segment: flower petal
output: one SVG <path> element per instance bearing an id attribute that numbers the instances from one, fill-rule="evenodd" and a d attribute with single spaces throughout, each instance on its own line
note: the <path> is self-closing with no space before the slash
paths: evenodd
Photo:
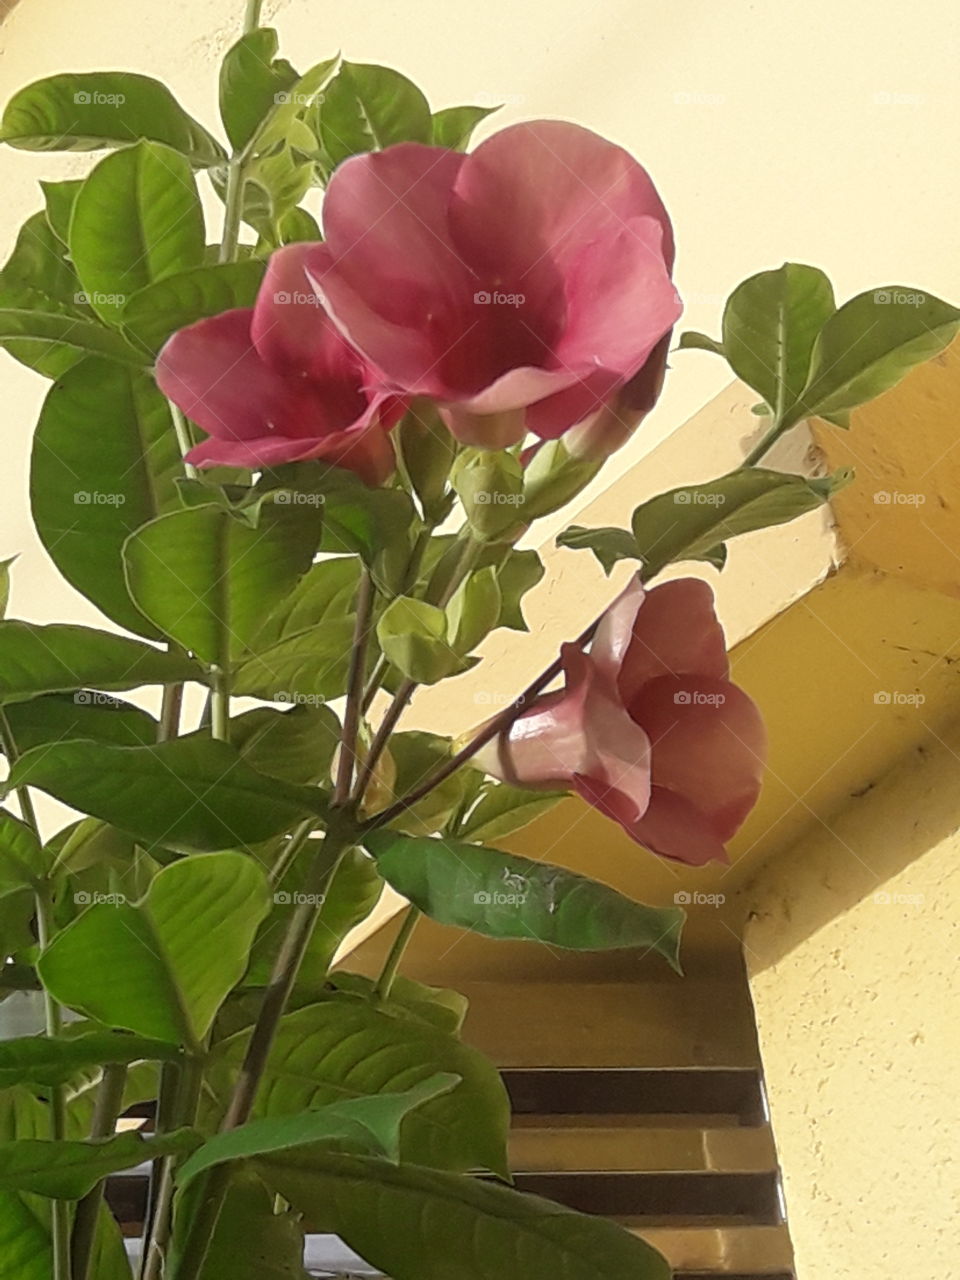
<path id="1" fill-rule="evenodd" d="M 652 775 L 654 785 L 684 798 L 702 814 L 718 841 L 724 842 L 733 836 L 755 804 L 761 788 L 766 754 L 766 734 L 759 710 L 745 692 L 727 680 L 696 676 L 663 676 L 648 682 L 628 704 L 631 716 L 642 726 L 652 742 Z"/>
<path id="2" fill-rule="evenodd" d="M 308 276 L 343 334 L 400 389 L 441 397 L 445 388 L 438 366 L 478 320 L 472 300 L 476 287 L 473 274 L 454 246 L 448 232 L 447 215 L 452 188 L 465 157 L 445 149 L 407 143 L 351 158 L 338 167 L 327 188 L 323 216 L 326 244 L 314 247 L 304 259 Z"/>
<path id="3" fill-rule="evenodd" d="M 700 866 L 712 861 L 727 863 L 729 859 L 725 847 L 710 823 L 688 799 L 669 790 L 653 785 L 649 806 L 639 820 L 629 825 L 623 824 L 632 838 L 655 854 L 693 866 Z"/>
<path id="4" fill-rule="evenodd" d="M 723 631 L 715 614 L 713 592 L 709 585 L 701 579 L 685 578 L 666 582 L 648 591 L 633 623 L 633 638 L 623 658 L 619 678 L 620 693 L 628 707 L 648 681 L 662 675 L 690 674 L 724 680 L 730 672 Z"/>
<path id="5" fill-rule="evenodd" d="M 209 439 L 190 450 L 186 459 L 198 466 L 236 466 L 256 469 L 321 458 L 333 465 L 352 471 L 372 487 L 384 483 L 395 469 L 395 456 L 388 436 L 382 425 L 374 423 L 369 426 L 333 434 L 317 439 L 296 439 L 274 435 L 241 441 Z"/>
<path id="6" fill-rule="evenodd" d="M 156 379 L 161 391 L 208 434 L 227 440 L 241 440 L 263 435 L 270 422 L 283 415 L 288 392 L 286 381 L 263 364 L 252 343 L 250 333 L 252 309 L 236 309 L 200 321 L 173 334 L 161 351 L 156 364 Z"/>

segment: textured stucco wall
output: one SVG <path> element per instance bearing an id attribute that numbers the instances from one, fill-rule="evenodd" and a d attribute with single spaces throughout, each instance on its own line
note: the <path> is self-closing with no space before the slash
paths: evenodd
<path id="1" fill-rule="evenodd" d="M 915 751 L 902 765 L 749 885 L 743 896 L 753 911 L 745 940 L 773 1121 L 784 1170 L 787 1206 L 800 1280 L 887 1280 L 900 1276 L 934 1280 L 956 1275 L 960 1244 L 960 1094 L 955 1083 L 960 1046 L 960 1000 L 956 974 L 960 943 L 960 732 L 954 731 L 932 750 Z"/>

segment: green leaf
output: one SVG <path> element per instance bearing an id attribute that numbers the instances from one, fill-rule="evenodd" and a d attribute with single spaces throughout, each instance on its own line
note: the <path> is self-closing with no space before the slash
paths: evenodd
<path id="1" fill-rule="evenodd" d="M 433 684 L 468 667 L 469 662 L 454 650 L 448 640 L 447 616 L 442 609 L 415 598 L 401 595 L 393 599 L 381 615 L 377 625 L 377 637 L 383 653 L 404 676 L 421 684 Z"/>
<path id="2" fill-rule="evenodd" d="M 46 209 L 46 218 L 51 229 L 66 249 L 69 241 L 69 226 L 76 197 L 83 184 L 84 179 L 69 179 L 60 181 L 40 181 L 40 185 L 44 193 Z"/>
<path id="3" fill-rule="evenodd" d="M 70 252 L 90 306 L 108 323 L 119 323 L 128 298 L 152 282 L 203 264 L 205 241 L 203 215 L 193 173 L 187 161 L 171 149 L 154 142 L 144 141 L 104 157 L 90 173 L 75 201 L 70 227 Z"/>
<path id="4" fill-rule="evenodd" d="M 37 344 L 59 344 L 79 353 L 99 355 L 139 369 L 146 367 L 150 360 L 117 333 L 94 321 L 46 311 L 8 307 L 0 309 L 0 344 L 6 345 L 11 341 L 25 340 Z"/>
<path id="5" fill-rule="evenodd" d="M 391 786 L 391 794 L 383 797 L 383 807 L 416 788 L 450 759 L 452 752 L 451 739 L 431 733 L 418 731 L 404 731 L 391 735 L 389 748 L 395 767 L 395 777 Z M 415 805 L 405 810 L 391 825 L 396 829 L 412 834 L 428 834 L 440 830 L 463 802 L 473 771 L 466 767 L 453 773 Z"/>
<path id="6" fill-rule="evenodd" d="M 33 831 L 27 824 L 4 809 L 0 809 L 0 896 L 24 886 L 37 887 L 49 871 L 52 860 L 45 852 Z"/>
<path id="7" fill-rule="evenodd" d="M 691 349 L 703 350 L 724 357 L 725 353 L 721 343 L 698 331 L 687 331 L 682 334 L 679 340 L 678 349 L 684 350 Z"/>
<path id="8" fill-rule="evenodd" d="M 474 842 L 496 841 L 525 826 L 551 809 L 568 795 L 563 792 L 538 792 L 511 786 L 507 784 L 496 784 L 486 790 L 457 834 Z"/>
<path id="9" fill-rule="evenodd" d="M 418 399 L 411 405 L 394 431 L 394 440 L 401 469 L 408 485 L 418 497 L 426 519 L 441 523 L 449 509 L 448 503 L 447 480 L 459 447 L 457 440 L 442 421 L 436 407 L 430 401 Z"/>
<path id="10" fill-rule="evenodd" d="M 675 908 L 657 909 L 632 901 L 610 887 L 552 865 L 470 844 L 430 838 L 413 838 L 386 831 L 373 831 L 363 841 L 376 858 L 381 875 L 402 895 L 436 921 L 496 938 L 530 940 L 566 949 L 589 951 L 640 947 L 659 952 L 676 969 L 683 912 Z"/>
<path id="11" fill-rule="evenodd" d="M 219 97 L 221 118 L 232 146 L 239 151 L 247 144 L 276 105 L 298 80 L 298 74 L 286 60 L 277 60 L 278 38 L 275 29 L 257 28 L 241 37 L 226 54 L 220 72 Z"/>
<path id="12" fill-rule="evenodd" d="M 233 683 L 233 693 L 276 701 L 319 705 L 345 694 L 354 627 L 352 618 L 346 617 L 335 620 L 312 632 L 304 631 L 289 637 L 248 658 L 237 668 Z"/>
<path id="13" fill-rule="evenodd" d="M 129 592 L 142 612 L 164 632 L 208 664 L 223 663 L 238 657 L 260 627 L 264 616 L 292 590 L 311 565 L 320 535 L 320 519 L 315 508 L 264 504 L 256 527 L 215 505 L 181 510 L 158 518 L 131 535 L 124 548 Z"/>
<path id="14" fill-rule="evenodd" d="M 375 861 L 360 849 L 353 848 L 344 855 L 326 888 L 315 928 L 298 975 L 297 990 L 318 996 L 326 982 L 329 968 L 344 939 L 355 926 L 367 918 L 380 898 L 383 886 Z M 309 847 L 282 879 L 274 895 L 274 906 L 262 927 L 252 950 L 249 970 L 244 979 L 244 986 L 256 987 L 268 985 L 277 952 L 282 942 L 295 894 L 303 891 L 306 868 L 312 859 Z"/>
<path id="15" fill-rule="evenodd" d="M 305 1280 L 309 1280 L 303 1266 L 304 1234 L 299 1215 L 289 1211 L 277 1212 L 277 1195 L 251 1170 L 239 1167 L 232 1171 L 229 1186 L 197 1280 Z M 164 1272 L 174 1276 L 183 1238 L 196 1210 L 195 1192 L 203 1192 L 200 1184 L 177 1196 L 173 1240 Z"/>
<path id="16" fill-rule="evenodd" d="M 178 1173 L 177 1183 L 184 1187 L 201 1172 L 224 1162 L 253 1159 L 266 1171 L 289 1151 L 320 1144 L 384 1155 L 395 1161 L 399 1159 L 401 1124 L 410 1111 L 450 1091 L 461 1081 L 451 1073 L 435 1073 L 406 1091 L 348 1099 L 292 1115 L 267 1117 L 249 1122 L 231 1131 L 214 1136 L 189 1158 Z"/>
<path id="17" fill-rule="evenodd" d="M 254 652 L 262 652 L 279 642 L 309 632 L 314 632 L 348 618 L 352 613 L 361 573 L 360 561 L 355 557 L 325 558 L 313 565 L 289 594 L 263 621 L 251 643 Z"/>
<path id="18" fill-rule="evenodd" d="M 306 1217 L 310 1230 L 335 1233 L 366 1260 L 396 1280 L 500 1280 L 520 1274 L 528 1280 L 670 1280 L 672 1269 L 658 1252 L 625 1229 L 598 1216 L 580 1214 L 534 1196 L 452 1174 L 360 1156 L 311 1152 L 271 1170 L 272 1181 L 279 1193 Z"/>
<path id="19" fill-rule="evenodd" d="M 786 523 L 824 504 L 853 477 L 849 469 L 841 469 L 830 477 L 810 478 L 757 468 L 742 468 L 707 484 L 675 489 L 652 499 L 635 509 L 632 519 L 633 532 L 643 565 L 643 578 L 648 581 L 665 566 L 678 560 L 712 558 L 719 543 L 749 532 Z"/>
<path id="20" fill-rule="evenodd" d="M 501 608 L 496 626 L 527 632 L 529 628 L 522 613 L 521 602 L 526 593 L 538 584 L 545 574 L 545 568 L 537 551 L 511 549 L 496 571 L 501 597 Z"/>
<path id="21" fill-rule="evenodd" d="M 128 145 L 144 138 L 163 143 L 186 156 L 195 167 L 204 168 L 224 162 L 225 156 L 219 144 L 179 106 L 167 87 L 155 79 L 128 72 L 65 73 L 39 80 L 18 91 L 6 106 L 0 125 L 0 140 L 18 149 L 34 151 L 84 151 Z"/>
<path id="22" fill-rule="evenodd" d="M 221 853 L 172 863 L 157 875 L 141 903 L 94 904 L 52 940 L 39 959 L 38 971 L 45 986 L 59 1002 L 110 1026 L 125 1028 L 140 1035 L 196 1047 L 207 1032 L 222 1001 L 242 975 L 253 936 L 268 907 L 267 878 L 252 859 L 239 853 Z"/>
<path id="23" fill-rule="evenodd" d="M 65 578 L 118 625 L 154 640 L 162 635 L 133 604 L 126 586 L 122 557 L 123 543 L 134 530 L 165 512 L 181 509 L 175 481 L 182 473 L 182 461 L 171 424 L 169 406 L 149 375 L 91 356 L 69 370 L 47 395 L 34 438 L 31 471 L 31 501 L 34 520 L 43 545 Z"/>
<path id="24" fill-rule="evenodd" d="M 481 121 L 498 110 L 499 106 L 490 107 L 465 105 L 442 109 L 432 115 L 432 141 L 434 145 L 441 146 L 460 151 L 465 151 L 475 129 Z"/>
<path id="25" fill-rule="evenodd" d="M 890 286 L 858 295 L 835 312 L 823 327 L 815 343 L 809 380 L 795 404 L 784 413 L 788 422 L 815 415 L 831 417 L 856 407 L 896 385 L 910 369 L 940 353 L 960 331 L 960 310 L 935 297 L 900 286 Z"/>
<path id="26" fill-rule="evenodd" d="M 393 144 L 406 141 L 429 143 L 432 139 L 432 119 L 427 99 L 413 82 L 392 68 L 369 64 L 343 62 L 336 76 L 328 86 L 316 111 L 320 141 L 327 157 L 329 170 L 351 155 L 383 149 Z"/>
<path id="27" fill-rule="evenodd" d="M 463 580 L 446 607 L 447 629 L 450 644 L 456 653 L 466 655 L 476 648 L 496 625 L 503 609 L 497 570 L 493 565 L 473 571 Z"/>
<path id="28" fill-rule="evenodd" d="M 296 1114 L 333 1103 L 407 1090 L 440 1072 L 456 1074 L 462 1081 L 452 1092 L 439 1096 L 410 1113 L 402 1127 L 401 1157 L 434 1167 L 463 1170 L 482 1167 L 506 1176 L 505 1142 L 509 1120 L 509 1101 L 497 1070 L 485 1057 L 454 1038 L 404 1016 L 398 1017 L 364 1001 L 336 996 L 284 1015 L 263 1077 L 253 1118 Z M 250 1033 L 244 1032 L 221 1043 L 212 1052 L 209 1078 L 214 1089 L 222 1094 L 243 1056 Z"/>
<path id="29" fill-rule="evenodd" d="M 44 312 L 90 322 L 92 313 L 80 294 L 80 284 L 72 265 L 67 259 L 65 248 L 53 231 L 43 212 L 31 216 L 21 228 L 12 253 L 0 273 L 0 307 Z M 4 345 L 8 352 L 23 363 L 48 377 L 59 378 L 80 356 L 75 348 L 61 346 L 44 339 L 36 340 L 11 340 Z"/>
<path id="30" fill-rule="evenodd" d="M 401 974 L 395 975 L 390 990 L 389 998 L 382 1000 L 376 992 L 376 981 L 368 976 L 337 970 L 329 976 L 329 985 L 340 992 L 359 997 L 367 1001 L 378 1000 L 381 1008 L 388 1012 L 411 1017 L 449 1035 L 459 1035 L 469 1007 L 469 1001 L 461 993 L 448 989 L 434 987 L 406 978 Z"/>
<path id="31" fill-rule="evenodd" d="M 197 735 L 148 747 L 120 747 L 88 741 L 70 741 L 39 747 L 24 754 L 11 772 L 7 787 L 36 786 L 67 804 L 130 833 L 144 843 L 185 852 L 207 852 L 252 845 L 284 832 L 322 809 L 322 793 L 312 788 L 295 786 L 254 771 L 231 745 Z"/>
<path id="32" fill-rule="evenodd" d="M 573 525 L 560 533 L 556 539 L 556 545 L 575 550 L 587 549 L 592 551 L 608 576 L 616 563 L 623 559 L 638 558 L 638 550 L 636 540 L 629 531 L 613 527 L 591 528 Z"/>
<path id="33" fill-rule="evenodd" d="M 827 477 L 813 478 L 747 467 L 702 485 L 686 486 L 660 494 L 637 507 L 632 516 L 633 532 L 606 528 L 593 530 L 574 526 L 557 536 L 558 545 L 592 550 L 607 571 L 620 559 L 641 560 L 643 581 L 650 581 L 670 563 L 686 560 L 705 560 L 719 568 L 726 562 L 722 543 L 732 537 L 788 522 L 824 504 L 853 477 L 846 467 Z"/>
<path id="34" fill-rule="evenodd" d="M 82 738 L 124 746 L 147 746 L 157 741 L 158 725 L 156 719 L 140 707 L 85 688 L 72 694 L 50 694 L 7 706 L 6 714 L 18 751 L 24 752 L 42 744 L 57 742 L 66 738 Z"/>
<path id="35" fill-rule="evenodd" d="M 75 1200 L 85 1195 L 100 1181 L 109 1175 L 152 1159 L 191 1151 L 202 1141 L 201 1136 L 185 1128 L 149 1138 L 135 1132 L 127 1132 L 112 1138 L 89 1142 L 20 1139 L 14 1142 L 0 1144 L 0 1191 L 23 1191 L 59 1199 Z"/>
<path id="36" fill-rule="evenodd" d="M 451 482 L 461 501 L 467 521 L 474 536 L 483 541 L 511 541 L 515 532 L 522 523 L 523 489 L 524 476 L 520 460 L 509 452 L 466 448 L 458 457 L 451 472 Z"/>
<path id="37" fill-rule="evenodd" d="M 819 268 L 795 263 L 786 263 L 778 269 L 759 273 L 743 282 L 731 295 L 724 310 L 722 351 L 735 375 L 761 394 L 778 415 L 799 396 L 807 380 L 814 344 L 818 334 L 836 309 L 832 286 L 827 276 Z"/>
<path id="38" fill-rule="evenodd" d="M 183 1057 L 180 1047 L 165 1042 L 112 1031 L 101 1031 L 63 1038 L 32 1036 L 0 1041 L 0 1089 L 24 1082 L 49 1086 L 67 1083 L 82 1069 L 113 1063 L 128 1064 L 143 1060 L 177 1061 Z"/>
<path id="39" fill-rule="evenodd" d="M 340 739 L 340 722 L 330 707 L 299 704 L 286 711 L 278 711 L 271 708 L 257 708 L 235 717 L 230 722 L 230 740 L 247 763 L 264 774 L 302 784 L 321 784 L 330 780 L 330 768 Z"/>
<path id="40" fill-rule="evenodd" d="M 250 258 L 239 262 L 207 265 L 180 272 L 145 286 L 129 298 L 121 316 L 123 329 L 135 343 L 156 354 L 171 334 L 202 319 L 233 309 L 250 307 L 254 304 L 266 266 L 262 260 Z"/>
<path id="41" fill-rule="evenodd" d="M 65 624 L 36 624 L 13 620 L 0 621 L 0 702 L 20 702 L 42 694 L 88 688 L 115 691 L 127 690 L 150 684 L 166 684 L 202 678 L 199 669 L 188 658 L 157 649 L 143 642 L 90 628 Z"/>
<path id="42" fill-rule="evenodd" d="M 51 1239 L 51 1201 L 34 1195 L 0 1192 L 0 1257 L 5 1263 L 4 1280 L 50 1280 L 53 1273 L 53 1255 Z M 130 1280 L 131 1274 L 119 1228 L 105 1203 L 100 1210 L 90 1272 L 98 1280 Z"/>

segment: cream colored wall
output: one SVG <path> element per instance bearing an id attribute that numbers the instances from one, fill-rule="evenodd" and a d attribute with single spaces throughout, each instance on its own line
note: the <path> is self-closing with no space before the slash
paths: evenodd
<path id="1" fill-rule="evenodd" d="M 957 1064 L 960 1053 L 960 1002 L 956 977 L 960 939 L 960 728 L 932 748 L 915 751 L 901 766 L 760 875 L 742 894 L 750 913 L 745 942 L 776 1138 L 784 1170 L 788 1214 L 800 1280 L 887 1280 L 900 1275 L 932 1280 L 955 1275 L 960 1248 L 960 1163 L 957 1159 L 960 1122 Z"/>

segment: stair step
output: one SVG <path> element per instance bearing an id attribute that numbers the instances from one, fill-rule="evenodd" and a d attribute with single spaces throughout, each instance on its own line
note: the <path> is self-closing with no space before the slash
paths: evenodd
<path id="1" fill-rule="evenodd" d="M 688 1068 L 505 1068 L 501 1073 L 516 1115 L 594 1115 L 613 1114 L 639 1116 L 723 1117 L 728 1124 L 761 1125 L 767 1118 L 759 1072 L 753 1068 L 694 1067 Z"/>
<path id="2" fill-rule="evenodd" d="M 788 1234 L 785 1226 L 655 1226 L 627 1219 L 620 1222 L 661 1252 L 674 1270 L 674 1280 L 679 1280 L 683 1276 L 706 1276 L 713 1280 L 728 1280 L 741 1276 L 765 1280 L 794 1280 L 793 1257 Z"/>
<path id="3" fill-rule="evenodd" d="M 767 1126 L 704 1128 L 689 1126 L 652 1127 L 637 1123 L 629 1117 L 616 1117 L 618 1123 L 598 1125 L 591 1116 L 569 1117 L 526 1117 L 510 1131 L 509 1149 L 511 1169 L 526 1173 L 596 1171 L 623 1172 L 696 1172 L 755 1173 L 775 1171 L 777 1160 L 772 1136 Z"/>
<path id="4" fill-rule="evenodd" d="M 647 1220 L 660 1225 L 696 1223 L 705 1219 L 717 1226 L 734 1226 L 742 1224 L 777 1225 L 781 1220 L 776 1172 L 770 1171 L 757 1173 L 681 1172 L 553 1172 L 519 1173 L 514 1176 L 517 1190 L 537 1195 L 582 1212 L 620 1219 Z"/>

